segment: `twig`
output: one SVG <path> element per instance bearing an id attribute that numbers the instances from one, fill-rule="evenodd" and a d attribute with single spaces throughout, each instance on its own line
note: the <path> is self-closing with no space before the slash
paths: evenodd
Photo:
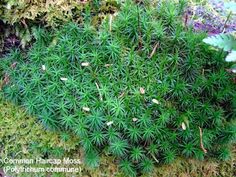
<path id="1" fill-rule="evenodd" d="M 224 32 L 225 29 L 228 21 L 229 21 L 229 19 L 232 13 L 232 11 L 230 11 L 230 13 L 228 15 L 224 24 L 222 32 Z"/>
<path id="2" fill-rule="evenodd" d="M 119 99 L 123 97 L 126 93 L 127 86 L 124 90 L 123 88 L 123 92 L 121 92 L 121 93 L 118 97 Z"/>
<path id="3" fill-rule="evenodd" d="M 202 69 L 202 75 L 203 77 L 205 73 L 205 69 Z"/>
<path id="4" fill-rule="evenodd" d="M 9 85 L 10 79 L 10 78 L 9 74 L 5 73 L 3 79 L 0 83 L 0 92 L 2 90 L 3 86 L 7 85 L 8 83 Z"/>
<path id="5" fill-rule="evenodd" d="M 137 13 L 138 17 L 138 29 L 139 37 L 138 35 L 139 39 L 139 49 L 143 48 L 142 47 L 142 35 L 140 21 L 140 12 L 139 7 L 137 4 L 137 9 L 138 15 Z"/>
<path id="6" fill-rule="evenodd" d="M 149 59 L 152 58 L 155 53 L 157 48 L 159 45 L 159 43 L 157 42 L 154 47 L 149 57 Z"/>
<path id="7" fill-rule="evenodd" d="M 123 97 L 125 94 L 125 92 L 122 92 L 118 97 L 119 99 Z"/>
<path id="8" fill-rule="evenodd" d="M 96 81 L 95 84 L 97 88 L 99 94 L 100 100 L 101 101 L 103 101 L 103 98 L 101 92 L 100 94 L 100 89 L 98 83 Z"/>
<path id="9" fill-rule="evenodd" d="M 159 162 L 153 154 L 151 154 L 151 155 L 156 162 L 159 163 Z"/>
<path id="10" fill-rule="evenodd" d="M 21 21 L 25 28 L 28 28 L 28 26 L 24 18 L 22 21 L 21 19 Z"/>
<path id="11" fill-rule="evenodd" d="M 200 138 L 200 146 L 204 153 L 207 153 L 207 151 L 204 147 L 202 137 L 202 130 L 199 126 Z"/>
<path id="12" fill-rule="evenodd" d="M 185 14 L 185 15 L 184 19 L 185 17 L 184 22 L 185 28 L 188 28 L 188 24 L 187 26 L 189 18 L 187 11 Z"/>
<path id="13" fill-rule="evenodd" d="M 113 17 L 110 13 L 109 24 L 109 29 L 111 33 L 112 30 L 112 21 Z"/>

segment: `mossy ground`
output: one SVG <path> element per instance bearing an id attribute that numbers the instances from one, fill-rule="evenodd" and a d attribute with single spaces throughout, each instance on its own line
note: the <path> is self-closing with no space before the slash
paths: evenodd
<path id="1" fill-rule="evenodd" d="M 51 119 L 51 115 L 45 113 L 40 119 L 46 126 L 53 127 L 59 125 L 62 129 L 56 133 L 47 131 L 36 123 L 36 119 L 28 118 L 24 122 L 24 117 L 28 117 L 25 112 L 11 111 L 2 111 L 2 120 L 2 156 L 7 155 L 14 157 L 41 156 L 46 158 L 69 156 L 84 158 L 83 154 L 78 145 L 79 140 L 69 133 L 61 131 L 74 129 L 77 125 L 74 121 L 76 116 L 71 115 L 71 106 L 77 111 L 83 106 L 90 106 L 90 108 L 100 108 L 101 97 L 107 101 L 102 110 L 107 110 L 109 120 L 116 116 L 115 129 L 118 133 L 131 132 L 128 138 L 133 143 L 134 147 L 131 152 L 131 161 L 136 164 L 143 156 L 143 150 L 135 144 L 141 139 L 139 128 L 143 133 L 143 127 L 149 133 L 146 139 L 153 140 L 154 132 L 151 128 L 150 120 L 160 127 L 151 127 L 165 131 L 155 136 L 163 136 L 160 142 L 154 142 L 159 144 L 162 149 L 159 153 L 161 160 L 167 163 L 172 162 L 177 153 L 190 157 L 195 156 L 200 159 L 204 157 L 200 143 L 198 126 L 204 129 L 203 141 L 206 148 L 211 151 L 213 156 L 216 145 L 214 140 L 222 140 L 221 144 L 225 145 L 224 141 L 230 142 L 233 136 L 231 123 L 235 113 L 231 97 L 234 93 L 234 85 L 228 81 L 232 78 L 225 71 L 226 64 L 222 63 L 220 54 L 214 54 L 201 44 L 202 37 L 187 30 L 179 22 L 181 9 L 176 10 L 174 5 L 161 7 L 161 14 L 157 14 L 147 9 L 138 9 L 134 6 L 126 7 L 123 12 L 108 30 L 109 23 L 105 24 L 104 31 L 97 36 L 94 29 L 90 25 L 80 28 L 72 25 L 59 32 L 58 36 L 53 39 L 54 35 L 42 36 L 37 41 L 39 50 L 34 46 L 26 58 L 18 52 L 12 53 L 7 61 L 11 62 L 20 59 L 16 74 L 11 71 L 12 87 L 8 87 L 5 91 L 12 101 L 21 102 L 29 112 L 41 117 L 40 105 L 47 108 L 51 111 L 57 106 L 60 121 Z M 220 172 L 221 165 L 215 165 L 215 162 L 199 162 L 192 160 L 187 161 L 177 158 L 173 164 L 163 166 L 154 170 L 156 176 L 202 176 L 213 175 L 233 176 L 232 167 L 227 168 L 226 172 Z M 118 171 L 117 160 L 104 155 L 101 159 L 100 169 L 90 170 L 83 168 L 82 176 L 125 176 Z M 96 119 L 101 117 L 96 116 L 88 116 L 85 122 L 80 123 L 89 127 L 89 137 L 99 150 L 105 138 L 99 128 L 104 124 L 104 118 L 96 124 Z M 126 121 L 126 115 L 129 111 L 124 111 L 124 107 L 132 112 L 128 117 L 142 114 L 142 105 L 149 106 L 151 112 L 155 111 L 153 119 L 149 120 L 149 112 L 138 122 L 138 126 L 133 126 L 132 118 L 127 124 L 128 128 L 122 124 L 118 124 Z M 80 76 L 88 76 L 81 84 L 83 89 L 78 94 L 82 94 L 83 104 L 79 108 L 73 94 L 71 105 L 64 107 L 64 99 L 71 98 L 69 86 L 78 91 L 78 83 Z M 49 75 L 60 74 L 51 80 L 51 75 L 45 82 L 46 87 L 41 88 L 42 72 L 37 69 L 46 63 Z M 77 68 L 69 80 L 68 85 L 57 87 L 58 78 L 65 69 L 70 69 L 59 79 L 68 80 L 63 76 L 70 73 L 72 68 Z M 170 151 L 168 145 L 179 144 L 174 140 L 169 144 L 170 136 L 173 130 L 177 131 L 182 144 L 178 147 L 172 147 Z M 43 90 L 46 94 L 41 94 L 42 100 L 38 99 L 38 107 L 34 107 L 34 95 L 30 97 L 26 93 L 33 93 L 37 95 Z M 229 158 L 230 149 L 226 145 L 219 155 L 220 158 Z M 70 64 L 79 56 L 82 68 Z M 126 153 L 126 143 L 123 151 L 111 152 L 115 155 L 122 156 Z M 159 115 L 155 109 L 151 107 L 152 103 L 159 105 L 160 100 L 164 105 L 158 107 Z M 151 82 L 158 78 L 159 83 L 144 82 L 146 72 Z M 156 37 L 161 43 L 157 51 L 159 55 L 155 55 Z M 91 50 L 97 42 L 101 42 L 100 50 Z M 193 123 L 187 131 L 181 131 L 181 124 L 189 128 L 189 122 Z M 115 72 L 105 68 L 108 63 L 112 63 Z M 112 148 L 125 144 L 121 141 L 117 144 L 111 141 Z M 57 99 L 56 90 L 62 94 L 63 100 Z M 58 59 L 58 66 L 53 69 L 55 63 L 50 62 Z M 113 83 L 112 92 L 107 92 L 111 83 Z M 48 81 L 54 81 L 55 85 L 47 85 Z M 22 91 L 22 82 L 24 94 L 20 96 L 18 91 Z M 78 134 L 83 135 L 80 128 L 76 129 Z M 124 98 L 112 99 L 120 94 Z M 82 65 L 90 65 L 88 71 Z M 128 88 L 124 89 L 123 84 L 127 82 Z M 6 128 L 5 124 L 10 124 L 12 128 Z M 106 81 L 107 77 L 116 82 Z M 18 90 L 11 89 L 17 84 Z M 37 51 L 47 51 L 46 55 Z M 79 47 L 86 43 L 85 49 Z M 25 80 L 27 73 L 30 81 Z M 98 37 L 98 41 L 93 41 L 94 37 Z M 62 52 L 63 61 L 59 60 Z M 0 69 L 5 71 L 5 64 Z M 50 97 L 43 97 L 49 92 Z M 84 36 L 76 36 L 82 32 Z M 188 94 L 193 91 L 196 97 L 192 97 L 193 93 Z M 87 120 L 95 119 L 95 123 Z M 154 97 L 159 99 L 151 102 Z M 123 118 L 120 123 L 116 120 Z M 140 19 L 136 16 L 141 13 Z M 95 59 L 90 61 L 92 55 Z M 106 58 L 101 58 L 97 53 Z M 133 24 L 139 24 L 138 28 Z M 126 55 L 129 51 L 132 55 Z M 69 58 L 72 62 L 66 62 Z M 28 69 L 34 71 L 28 73 Z M 130 107 L 130 103 L 136 103 Z M 171 139 L 175 139 L 174 133 Z M 111 74 L 102 75 L 106 72 Z M 11 116 L 10 120 L 5 118 Z M 111 40 L 111 44 L 106 42 Z M 40 87 L 35 89 L 35 85 Z M 201 109 L 205 109 L 204 114 Z M 17 127 L 13 122 L 17 122 Z M 128 73 L 131 77 L 127 78 Z M 96 80 L 95 84 L 91 83 Z M 4 102 L 3 106 L 7 107 Z M 173 120 L 178 117 L 177 121 Z M 95 133 L 94 129 L 98 129 Z"/>
<path id="2" fill-rule="evenodd" d="M 19 158 L 24 158 L 41 157 L 45 154 L 42 148 L 53 149 L 62 147 L 68 150 L 64 156 L 83 159 L 83 155 L 77 145 L 76 138 L 72 138 L 70 141 L 65 143 L 58 134 L 47 131 L 40 125 L 35 123 L 35 118 L 30 116 L 23 110 L 15 106 L 0 99 L 0 157 L 11 157 L 12 155 Z M 163 165 L 155 168 L 151 176 L 156 177 L 166 177 L 170 176 L 189 177 L 219 177 L 217 176 L 231 177 L 235 176 L 236 151 L 234 147 L 233 152 L 232 159 L 224 162 L 213 159 L 201 161 L 191 159 L 187 160 L 182 158 L 177 159 L 173 164 Z M 89 177 L 110 177 L 114 176 L 119 177 L 125 176 L 119 170 L 114 158 L 104 155 L 101 159 L 100 167 L 95 169 L 91 169 L 81 164 L 82 173 L 78 174 L 78 176 Z M 31 145 L 25 142 L 40 143 L 33 153 L 31 150 Z M 67 174 L 51 174 L 52 177 L 65 177 Z M 31 175 L 27 174 L 21 174 L 17 176 L 22 176 L 27 177 Z M 41 174 L 37 176 L 46 176 L 46 174 Z M 16 173 L 11 175 L 15 177 Z M 33 177 L 38 175 L 32 174 Z M 0 164 L 2 168 L 4 164 Z M 68 173 L 67 176 L 71 176 Z"/>

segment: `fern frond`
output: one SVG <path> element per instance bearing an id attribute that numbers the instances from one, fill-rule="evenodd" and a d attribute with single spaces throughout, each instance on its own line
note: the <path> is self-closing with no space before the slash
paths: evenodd
<path id="1" fill-rule="evenodd" d="M 217 35 L 205 38 L 203 41 L 204 42 L 215 47 L 222 49 L 225 51 L 227 51 L 236 50 L 236 39 L 230 34 L 221 34 Z"/>
<path id="2" fill-rule="evenodd" d="M 225 60 L 228 62 L 235 62 L 236 60 L 236 50 L 234 50 L 230 52 L 227 56 Z M 236 46 L 236 41 L 235 44 Z"/>

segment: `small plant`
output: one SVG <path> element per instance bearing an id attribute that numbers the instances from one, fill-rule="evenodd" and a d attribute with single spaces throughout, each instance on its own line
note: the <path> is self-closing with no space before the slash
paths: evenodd
<path id="1" fill-rule="evenodd" d="M 211 45 L 220 49 L 222 49 L 227 52 L 229 52 L 225 60 L 228 62 L 235 62 L 236 60 L 236 38 L 231 34 L 221 34 L 213 36 L 204 39 L 203 41 L 206 43 Z"/>
<path id="2" fill-rule="evenodd" d="M 134 176 L 141 172 L 150 172 L 157 163 L 172 163 L 178 156 L 193 157 L 200 159 L 211 156 L 228 159 L 227 149 L 235 140 L 236 134 L 234 130 L 236 111 L 236 85 L 231 81 L 232 77 L 225 69 L 229 64 L 222 60 L 222 55 L 208 49 L 202 41 L 206 34 L 202 33 L 196 34 L 182 24 L 180 10 L 173 11 L 175 6 L 180 7 L 172 2 L 162 4 L 158 3 L 158 10 L 148 1 L 138 5 L 132 1 L 126 1 L 117 16 L 106 18 L 97 30 L 86 20 L 82 26 L 70 23 L 55 31 L 51 32 L 39 30 L 35 33 L 36 41 L 26 54 L 14 51 L 1 60 L 0 68 L 4 75 L 3 93 L 6 98 L 24 107 L 32 114 L 47 128 L 57 131 L 74 132 L 79 138 L 85 153 L 84 162 L 96 168 L 99 164 L 99 155 L 104 152 L 110 155 L 114 155 L 120 163 L 120 168 L 127 174 Z M 17 63 L 15 67 L 11 67 L 13 63 Z"/>

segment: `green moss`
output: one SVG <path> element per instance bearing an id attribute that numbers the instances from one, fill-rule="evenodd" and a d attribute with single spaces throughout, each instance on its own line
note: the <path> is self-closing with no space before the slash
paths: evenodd
<path id="1" fill-rule="evenodd" d="M 83 1 L 65 0 L 55 1 L 33 0 L 29 2 L 28 0 L 4 0 L 0 2 L 0 23 L 3 27 L 0 31 L 1 32 L 0 39 L 0 52 L 5 49 L 9 47 L 8 45 L 4 47 L 4 43 L 3 39 L 8 38 L 9 34 L 13 34 L 17 36 L 23 49 L 29 46 L 33 40 L 34 27 L 39 26 L 43 26 L 49 28 L 55 28 L 66 23 L 70 21 L 77 23 L 81 23 L 84 19 L 91 18 L 93 25 L 99 25 L 106 14 L 113 14 L 119 9 L 120 5 L 116 0 L 93 0 Z"/>
<path id="2" fill-rule="evenodd" d="M 52 149 L 60 147 L 65 148 L 65 153 L 63 153 L 63 157 L 69 157 L 77 159 L 83 159 L 83 156 L 76 144 L 77 140 L 71 136 L 69 141 L 63 142 L 62 133 L 60 137 L 57 133 L 47 131 L 40 125 L 35 122 L 35 118 L 30 117 L 20 108 L 5 102 L 1 98 L 0 103 L 0 124 L 2 128 L 0 132 L 1 158 L 7 157 L 9 158 L 13 157 L 18 158 L 28 158 L 43 157 L 45 154 L 42 147 L 48 147 L 50 156 L 56 158 L 55 154 L 51 153 Z M 223 176 L 234 176 L 234 166 L 236 154 L 234 148 L 232 158 L 225 162 L 221 162 L 214 160 L 203 161 L 179 159 L 174 162 L 173 164 L 163 165 L 159 167 L 155 167 L 154 172 L 150 175 L 159 177 L 172 176 L 203 176 L 210 177 L 222 175 Z M 117 177 L 121 177 L 125 175 L 120 172 L 114 158 L 107 156 L 102 156 L 99 168 L 93 169 L 88 168 L 83 164 L 81 165 L 82 173 L 78 174 L 86 177 L 87 176 L 99 177 L 103 176 L 107 177 L 113 175 Z M 17 175 L 24 177 L 35 176 L 35 174 L 23 173 Z M 38 146 L 32 150 L 31 142 L 37 142 Z M 59 174 L 53 173 L 52 176 L 61 177 L 65 177 L 65 174 Z M 44 176 L 47 174 L 38 174 L 38 176 Z M 6 165 L 0 164 L 2 167 Z M 14 172 L 11 176 L 15 176 Z"/>
<path id="3" fill-rule="evenodd" d="M 48 31 L 41 29 L 35 31 L 36 42 L 26 55 L 16 50 L 4 58 L 1 66 L 10 78 L 10 82 L 3 87 L 4 97 L 22 106 L 30 113 L 36 116 L 45 128 L 59 132 L 63 131 L 76 133 L 85 152 L 85 161 L 92 166 L 98 166 L 99 154 L 104 152 L 115 156 L 120 162 L 121 169 L 134 175 L 138 172 L 146 172 L 157 163 L 172 163 L 178 156 L 193 157 L 201 159 L 211 156 L 228 159 L 230 146 L 235 140 L 235 85 L 231 80 L 232 76 L 225 70 L 229 65 L 223 61 L 223 55 L 210 50 L 202 41 L 206 34 L 196 34 L 190 29 L 186 29 L 182 24 L 180 13 L 182 11 L 180 7 L 172 2 L 164 3 L 159 3 L 157 7 L 146 2 L 138 6 L 131 1 L 127 1 L 122 7 L 121 12 L 113 19 L 107 18 L 97 30 L 90 23 L 90 16 L 85 19 L 84 24 L 79 26 L 73 23 L 68 24 L 56 31 Z M 17 62 L 16 68 L 9 67 L 13 62 Z M 152 149 L 157 146 L 157 151 Z M 208 153 L 204 153 L 207 149 Z"/>
<path id="4" fill-rule="evenodd" d="M 1 97 L 0 104 L 0 123 L 1 129 L 0 133 L 1 157 L 5 156 L 10 157 L 20 157 L 25 156 L 30 157 L 34 157 L 35 153 L 39 152 L 41 153 L 43 149 L 47 149 L 50 151 L 57 148 L 66 151 L 70 151 L 76 149 L 76 145 L 78 144 L 78 139 L 73 136 L 69 134 L 67 135 L 70 137 L 67 141 L 63 141 L 62 137 L 63 133 L 50 132 L 46 130 L 40 125 L 36 123 L 36 119 L 28 116 L 25 111 L 21 110 L 18 108 L 8 103 L 4 102 Z"/>

